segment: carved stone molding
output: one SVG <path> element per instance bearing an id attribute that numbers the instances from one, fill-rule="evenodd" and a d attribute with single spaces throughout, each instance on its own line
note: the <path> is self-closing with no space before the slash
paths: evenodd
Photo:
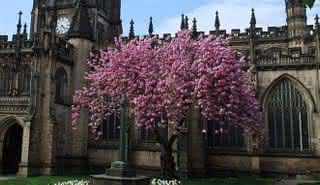
<path id="1" fill-rule="evenodd" d="M 0 113 L 5 114 L 27 114 L 29 113 L 30 103 L 30 97 L 0 97 Z"/>

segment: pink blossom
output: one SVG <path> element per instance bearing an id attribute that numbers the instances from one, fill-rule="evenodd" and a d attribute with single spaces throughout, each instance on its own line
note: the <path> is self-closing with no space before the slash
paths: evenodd
<path id="1" fill-rule="evenodd" d="M 90 88 L 82 88 L 75 93 L 72 109 L 73 126 L 77 123 L 81 109 L 87 109 L 90 114 L 89 126 L 95 133 L 103 120 L 109 115 L 119 113 L 122 94 L 126 96 L 137 126 L 153 127 L 157 124 L 166 124 L 174 128 L 180 127 L 180 123 L 184 120 L 192 108 L 196 107 L 204 118 L 222 123 L 232 123 L 243 128 L 250 133 L 259 133 L 262 129 L 262 117 L 260 105 L 255 96 L 255 87 L 252 73 L 242 70 L 240 62 L 244 62 L 244 57 L 237 59 L 238 52 L 228 46 L 228 41 L 221 38 L 215 40 L 211 37 L 201 37 L 196 40 L 192 39 L 189 31 L 184 31 L 179 33 L 177 37 L 163 42 L 154 37 L 149 37 L 139 40 L 133 40 L 126 42 L 120 39 L 116 39 L 116 47 L 100 51 L 100 55 L 91 55 L 87 62 L 92 70 L 85 74 L 85 79 L 90 83 Z"/>

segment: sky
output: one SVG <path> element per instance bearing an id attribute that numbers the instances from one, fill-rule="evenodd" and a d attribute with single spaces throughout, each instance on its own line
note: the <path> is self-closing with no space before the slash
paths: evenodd
<path id="1" fill-rule="evenodd" d="M 219 11 L 221 25 L 221 29 L 225 29 L 229 31 L 233 28 L 238 28 L 242 30 L 249 26 L 251 7 L 256 10 L 257 25 L 265 28 L 269 26 L 277 26 L 284 25 L 286 17 L 285 12 L 284 0 L 122 0 L 122 16 L 124 32 L 124 35 L 127 35 L 129 27 L 129 22 L 132 18 L 135 23 L 135 31 L 137 35 L 145 35 L 148 30 L 148 24 L 150 16 L 152 16 L 154 21 L 154 27 L 155 33 L 161 34 L 166 33 L 175 33 L 180 27 L 181 14 L 183 13 L 191 18 L 196 17 L 198 21 L 198 25 L 199 31 L 203 31 L 207 32 L 214 29 L 214 23 L 215 11 Z M 30 20 L 30 16 L 33 0 L 14 0 L 6 1 L 2 0 L 0 10 L 0 35 L 10 35 L 16 31 L 16 27 L 18 15 L 17 13 L 21 10 L 23 13 L 22 21 L 27 23 L 29 26 Z M 309 24 L 313 24 L 315 15 L 320 12 L 320 1 L 318 1 L 313 9 L 307 11 Z"/>

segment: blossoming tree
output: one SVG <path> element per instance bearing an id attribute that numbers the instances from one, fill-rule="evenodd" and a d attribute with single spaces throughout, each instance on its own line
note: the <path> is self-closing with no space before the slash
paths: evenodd
<path id="1" fill-rule="evenodd" d="M 134 122 L 137 127 L 144 127 L 150 129 L 161 146 L 161 165 L 163 176 L 168 179 L 176 178 L 174 157 L 172 151 L 172 147 L 187 116 L 190 111 L 199 111 L 204 118 L 223 124 L 227 122 L 243 128 L 247 132 L 252 135 L 257 135 L 262 130 L 260 107 L 255 97 L 255 88 L 250 72 L 242 70 L 238 52 L 230 48 L 227 41 L 219 38 L 214 40 L 212 37 L 192 39 L 190 31 L 183 31 L 175 38 L 163 41 L 153 37 L 125 42 L 121 40 L 116 40 L 115 47 L 100 51 L 100 55 L 94 55 L 88 60 L 88 64 L 92 70 L 84 76 L 89 81 L 90 87 L 78 90 L 74 96 L 73 115 L 73 124 L 77 123 L 81 109 L 87 109 L 90 113 L 90 119 L 89 126 L 94 132 L 99 134 L 98 129 L 104 119 L 110 115 L 118 112 L 124 95 L 128 101 L 130 109 L 134 118 Z M 165 137 L 161 135 L 159 129 L 168 127 L 173 130 L 171 135 Z"/>

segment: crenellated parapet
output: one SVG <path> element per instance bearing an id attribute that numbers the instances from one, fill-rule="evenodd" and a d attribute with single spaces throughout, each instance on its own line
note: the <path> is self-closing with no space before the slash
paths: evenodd
<path id="1" fill-rule="evenodd" d="M 207 32 L 203 31 L 196 31 L 199 36 L 201 35 L 205 37 L 211 36 L 215 37 L 217 36 L 227 38 L 231 38 L 231 42 L 233 40 L 248 40 L 250 35 L 249 28 L 245 28 L 242 32 L 241 29 L 231 29 L 231 31 L 227 33 L 227 30 L 212 30 Z M 260 40 L 269 39 L 280 39 L 287 38 L 287 26 L 283 26 L 279 27 L 268 27 L 265 31 L 262 27 L 257 27 L 255 33 L 256 33 L 256 37 L 255 38 Z M 170 39 L 175 38 L 177 34 L 165 33 L 161 34 L 163 35 L 156 34 L 152 34 L 152 36 L 156 37 L 162 40 L 166 40 Z M 134 29 L 131 25 L 131 34 L 133 37 L 131 36 L 131 38 L 126 36 L 121 37 L 126 40 L 129 39 L 137 38 L 137 39 L 149 37 L 150 35 L 151 34 L 147 35 L 139 36 L 134 34 L 133 29 Z M 314 34 L 313 25 L 309 25 L 308 28 L 309 28 L 308 35 L 311 36 Z"/>
<path id="2" fill-rule="evenodd" d="M 316 65 L 315 39 L 317 31 L 314 25 L 307 25 L 305 28 L 304 43 L 304 48 L 299 46 L 293 47 L 289 47 L 291 39 L 288 35 L 288 26 L 271 26 L 266 29 L 255 26 L 256 19 L 255 18 L 254 11 L 253 9 L 250 23 L 250 27 L 243 30 L 239 29 L 231 29 L 231 32 L 227 32 L 226 30 L 220 29 L 220 21 L 217 12 L 216 14 L 215 29 L 207 32 L 197 30 L 196 20 L 194 17 L 191 32 L 195 36 L 194 38 L 201 36 L 204 37 L 218 37 L 229 38 L 231 47 L 243 53 L 247 58 L 250 64 L 252 64 L 261 70 L 277 68 L 296 68 L 315 67 Z M 173 39 L 178 35 L 176 34 L 164 33 L 163 35 L 153 34 L 153 32 L 143 36 L 137 36 L 134 32 L 134 23 L 132 19 L 130 26 L 130 37 L 122 37 L 123 40 L 140 39 L 152 36 L 164 41 Z M 186 15 L 182 15 L 181 27 L 183 31 L 189 23 L 186 23 Z M 154 29 L 152 24 L 152 31 Z"/>
<path id="3" fill-rule="evenodd" d="M 9 41 L 3 42 L 0 39 L 0 53 L 8 52 L 13 51 L 14 53 L 14 49 L 17 47 L 17 43 L 13 41 Z M 27 40 L 25 41 L 23 41 L 21 45 L 22 52 L 27 51 L 33 48 L 33 41 Z"/>

